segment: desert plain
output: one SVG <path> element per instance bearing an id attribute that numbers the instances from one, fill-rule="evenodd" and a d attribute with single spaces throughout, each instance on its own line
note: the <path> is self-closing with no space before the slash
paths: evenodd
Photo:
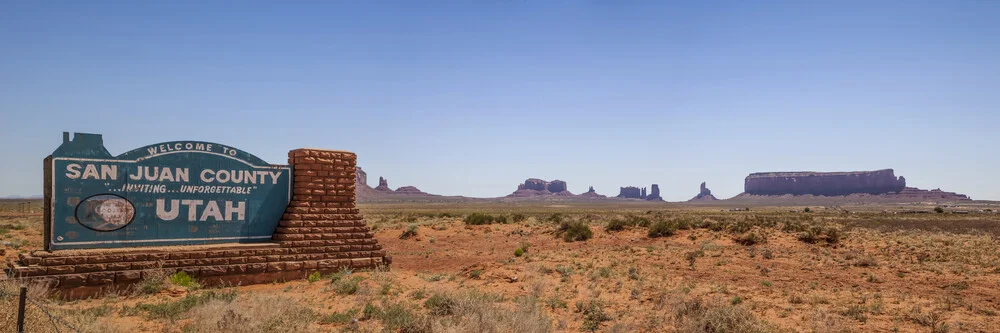
<path id="1" fill-rule="evenodd" d="M 1000 316 L 1000 205 L 992 202 L 969 201 L 951 205 L 920 203 L 899 204 L 775 205 L 690 204 L 637 201 L 548 200 L 544 201 L 479 202 L 363 203 L 358 206 L 392 263 L 374 270 L 348 270 L 296 280 L 253 285 L 206 285 L 181 274 L 148 278 L 137 284 L 84 299 L 68 299 L 40 285 L 29 285 L 29 296 L 38 306 L 28 306 L 27 326 L 30 332 L 242 332 L 866 332 L 996 332 Z M 42 247 L 41 201 L 35 201 L 30 211 L 19 210 L 15 201 L 0 202 L 0 238 L 5 262 Z M 0 328 L 13 332 L 19 283 L 9 279 L 0 281 Z"/>

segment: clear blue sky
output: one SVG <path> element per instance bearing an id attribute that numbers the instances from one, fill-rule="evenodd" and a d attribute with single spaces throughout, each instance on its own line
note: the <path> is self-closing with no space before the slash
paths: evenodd
<path id="1" fill-rule="evenodd" d="M 288 149 L 318 147 L 355 151 L 372 184 L 385 175 L 393 188 L 411 184 L 431 193 L 485 197 L 506 195 L 527 177 L 565 180 L 576 194 L 593 185 L 600 194 L 616 195 L 620 186 L 659 183 L 666 200 L 685 200 L 697 194 L 699 182 L 705 181 L 719 198 L 741 193 L 745 175 L 758 171 L 837 171 L 893 168 L 913 186 L 957 191 L 981 200 L 1000 198 L 1000 1 L 765 1 L 752 5 L 742 1 L 669 2 L 665 1 L 448 1 L 268 2 L 132 1 L 6 1 L 0 4 L 0 196 L 42 193 L 42 159 L 59 145 L 62 131 L 101 133 L 112 155 L 151 143 L 175 140 L 214 141 L 244 149 L 272 163 L 284 163 Z"/>

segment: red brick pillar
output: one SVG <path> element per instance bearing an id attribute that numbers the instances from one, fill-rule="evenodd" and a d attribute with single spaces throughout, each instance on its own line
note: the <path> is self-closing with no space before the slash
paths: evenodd
<path id="1" fill-rule="evenodd" d="M 319 259 L 303 262 L 307 266 L 316 265 L 318 270 L 327 270 L 340 267 L 369 268 L 388 263 L 384 261 L 385 252 L 377 242 L 356 207 L 355 198 L 355 182 L 356 154 L 350 152 L 313 149 L 297 149 L 289 152 L 289 163 L 294 169 L 293 197 L 273 237 L 284 248 L 290 248 L 291 253 L 310 254 L 310 258 Z M 310 270 L 314 267 L 303 267 Z"/>

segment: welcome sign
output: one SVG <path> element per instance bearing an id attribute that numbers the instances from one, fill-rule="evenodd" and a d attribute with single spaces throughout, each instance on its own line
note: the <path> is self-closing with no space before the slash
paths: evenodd
<path id="1" fill-rule="evenodd" d="M 250 154 L 232 147 L 215 143 L 192 141 L 179 141 L 156 144 L 136 149 L 114 157 L 104 147 L 101 134 L 76 133 L 71 141 L 68 133 L 64 133 L 63 144 L 45 160 L 46 198 L 46 250 L 68 249 L 176 245 L 269 241 L 291 197 L 292 169 L 286 165 L 271 165 Z"/>

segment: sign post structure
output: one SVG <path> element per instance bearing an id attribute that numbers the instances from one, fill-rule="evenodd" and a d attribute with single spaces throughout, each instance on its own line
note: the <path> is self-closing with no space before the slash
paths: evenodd
<path id="1" fill-rule="evenodd" d="M 269 241 L 292 196 L 292 168 L 287 165 L 271 165 L 253 155 L 227 145 L 196 141 L 173 141 L 141 147 L 114 157 L 107 151 L 99 134 L 76 133 L 72 140 L 64 133 L 62 145 L 45 159 L 45 249 L 49 250 L 263 242 Z"/>

